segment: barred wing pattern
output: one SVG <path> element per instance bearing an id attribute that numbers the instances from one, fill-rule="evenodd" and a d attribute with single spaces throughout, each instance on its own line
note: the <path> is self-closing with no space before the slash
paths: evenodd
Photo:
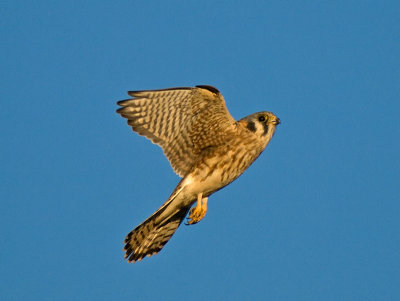
<path id="1" fill-rule="evenodd" d="M 228 128 L 236 123 L 226 108 L 224 98 L 216 88 L 209 86 L 197 86 L 193 88 L 188 87 L 159 90 L 132 91 L 127 93 L 134 98 L 117 102 L 122 107 L 116 111 L 123 117 L 128 118 L 128 123 L 135 132 L 150 139 L 154 143 L 160 145 L 174 170 L 181 177 L 189 173 L 201 151 L 212 146 L 218 146 L 227 142 L 231 134 Z"/>

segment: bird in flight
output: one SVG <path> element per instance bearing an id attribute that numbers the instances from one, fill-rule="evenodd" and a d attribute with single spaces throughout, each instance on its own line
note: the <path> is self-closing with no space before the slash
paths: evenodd
<path id="1" fill-rule="evenodd" d="M 133 91 L 127 92 L 132 98 L 117 102 L 120 107 L 117 111 L 138 134 L 144 136 L 160 146 L 168 159 L 173 169 L 182 179 L 166 202 L 155 212 L 127 235 L 124 241 L 125 258 L 130 262 L 135 262 L 158 253 L 173 235 L 188 213 L 187 224 L 192 225 L 202 220 L 207 211 L 207 201 L 209 196 L 232 182 L 242 174 L 257 158 L 265 148 L 273 136 L 276 126 L 281 122 L 273 113 L 265 111 L 252 114 L 236 122 L 227 110 L 223 96 L 215 87 L 204 85 L 194 87 L 183 87 L 155 90 Z M 191 206 L 197 201 L 196 205 L 191 210 Z"/>

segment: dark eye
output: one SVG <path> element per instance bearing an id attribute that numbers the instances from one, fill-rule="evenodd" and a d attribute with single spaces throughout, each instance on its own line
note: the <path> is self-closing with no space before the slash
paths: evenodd
<path id="1" fill-rule="evenodd" d="M 265 121 L 265 117 L 264 116 L 260 116 L 259 119 L 260 122 L 264 122 Z"/>

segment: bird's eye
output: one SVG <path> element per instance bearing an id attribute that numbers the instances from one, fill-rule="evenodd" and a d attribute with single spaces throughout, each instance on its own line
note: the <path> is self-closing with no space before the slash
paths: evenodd
<path id="1" fill-rule="evenodd" d="M 264 116 L 260 116 L 259 119 L 260 122 L 264 122 L 265 121 L 265 117 Z"/>

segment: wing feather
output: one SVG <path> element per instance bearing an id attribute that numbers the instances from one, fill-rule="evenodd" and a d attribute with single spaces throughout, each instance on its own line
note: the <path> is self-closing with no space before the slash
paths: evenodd
<path id="1" fill-rule="evenodd" d="M 128 119 L 127 123 L 132 127 L 133 131 L 149 139 L 154 143 L 160 145 L 175 172 L 182 177 L 189 173 L 197 157 L 205 149 L 226 143 L 229 138 L 229 129 L 236 123 L 227 110 L 223 96 L 216 88 L 209 86 L 198 86 L 194 87 L 182 87 L 157 90 L 131 91 L 127 93 L 134 98 L 117 102 L 121 107 L 117 111 L 121 116 Z"/>

